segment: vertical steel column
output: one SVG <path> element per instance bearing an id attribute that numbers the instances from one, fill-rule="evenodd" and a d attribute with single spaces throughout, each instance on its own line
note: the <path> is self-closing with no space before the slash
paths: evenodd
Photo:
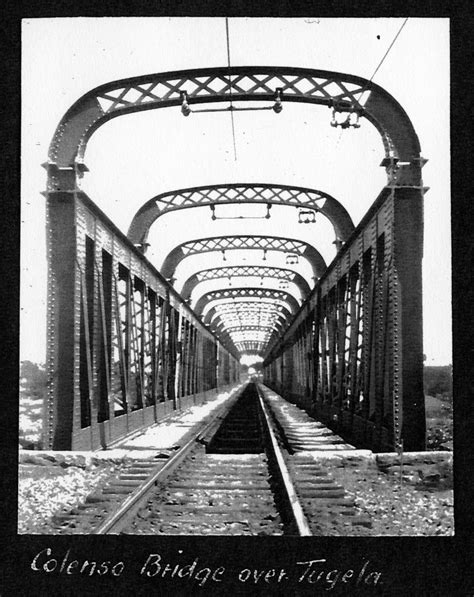
<path id="1" fill-rule="evenodd" d="M 394 353 L 396 358 L 394 380 L 394 389 L 395 435 L 399 430 L 405 450 L 425 450 L 426 427 L 423 382 L 422 292 L 423 218 L 423 191 L 419 188 L 398 187 L 393 189 L 394 213 L 393 235 L 394 243 L 394 267 L 396 271 L 396 306 L 398 313 L 395 332 Z"/>
<path id="2" fill-rule="evenodd" d="M 175 329 L 175 339 L 174 343 L 175 365 L 174 389 L 175 401 L 175 408 L 180 408 L 180 401 L 182 394 L 182 389 L 181 385 L 183 364 L 182 362 L 183 356 L 183 320 L 182 309 L 179 307 L 177 329 Z"/>
<path id="3" fill-rule="evenodd" d="M 76 262 L 75 208 L 75 191 L 61 191 L 50 188 L 47 193 L 46 211 L 47 231 L 48 277 L 47 348 L 47 368 L 48 384 L 46 434 L 47 443 L 45 447 L 57 450 L 72 449 L 73 423 L 75 405 L 75 379 L 78 374 L 75 370 L 75 348 L 79 338 L 80 298 L 80 277 Z M 65 174 L 53 165 L 49 165 L 49 173 L 52 180 L 57 183 L 56 188 L 70 187 L 70 180 L 63 180 Z M 66 178 L 74 178 L 73 170 Z"/>

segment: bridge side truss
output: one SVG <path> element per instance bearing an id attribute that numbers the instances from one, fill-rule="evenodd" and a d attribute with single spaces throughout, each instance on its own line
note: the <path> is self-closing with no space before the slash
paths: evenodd
<path id="1" fill-rule="evenodd" d="M 48 246 L 49 260 L 48 357 L 49 391 L 47 405 L 46 447 L 57 449 L 95 449 L 109 445 L 119 438 L 159 420 L 169 412 L 204 399 L 208 392 L 237 382 L 240 369 L 237 353 L 231 354 L 201 322 L 173 289 L 132 244 L 83 193 L 76 193 L 74 198 L 57 193 L 48 200 Z"/>
<path id="2" fill-rule="evenodd" d="M 417 189 L 399 189 L 386 187 L 310 295 L 289 327 L 267 352 L 264 362 L 264 380 L 267 385 L 304 408 L 355 445 L 379 451 L 398 449 L 421 450 L 425 449 L 425 421 L 422 370 L 421 268 L 422 252 L 422 197 Z"/>

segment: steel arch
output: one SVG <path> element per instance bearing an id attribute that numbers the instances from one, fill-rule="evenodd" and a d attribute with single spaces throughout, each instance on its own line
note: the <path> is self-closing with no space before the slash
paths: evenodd
<path id="1" fill-rule="evenodd" d="M 174 248 L 166 257 L 161 267 L 161 273 L 166 279 L 171 279 L 180 262 L 188 256 L 216 251 L 221 252 L 229 250 L 272 250 L 288 253 L 296 254 L 307 259 L 313 268 L 314 277 L 320 278 L 326 269 L 326 263 L 321 254 L 311 245 L 303 241 L 283 237 L 243 235 L 232 235 L 226 237 L 220 236 L 203 238 L 185 242 Z"/>
<path id="2" fill-rule="evenodd" d="M 289 322 L 292 316 L 290 310 L 282 305 L 271 304 L 259 302 L 246 302 L 229 300 L 231 301 L 219 303 L 218 307 L 211 307 L 203 318 L 204 324 L 211 325 L 214 318 L 218 317 L 220 313 L 226 312 L 228 313 L 235 312 L 240 306 L 245 305 L 245 309 L 249 314 L 253 309 L 256 314 L 257 313 L 263 310 L 265 312 L 274 312 L 276 316 L 280 316 L 285 318 L 285 322 Z"/>
<path id="3" fill-rule="evenodd" d="M 225 326 L 222 330 L 220 329 L 216 329 L 217 334 L 225 332 L 230 334 L 234 331 L 241 331 L 245 332 L 250 331 L 257 331 L 276 330 L 275 326 L 269 325 L 242 325 L 240 326 L 237 325 L 229 327 Z"/>
<path id="4" fill-rule="evenodd" d="M 303 187 L 262 183 L 230 183 L 206 186 L 192 187 L 159 194 L 148 201 L 138 210 L 133 218 L 128 231 L 128 237 L 134 244 L 142 246 L 145 253 L 148 235 L 152 224 L 161 216 L 169 212 L 197 207 L 210 206 L 221 204 L 270 204 L 308 208 L 322 214 L 329 219 L 334 228 L 336 236 L 336 241 L 346 241 L 354 229 L 354 224 L 349 214 L 342 204 L 330 195 L 319 190 Z"/>
<path id="5" fill-rule="evenodd" d="M 385 90 L 371 81 L 354 75 L 307 68 L 264 66 L 236 66 L 186 70 L 144 75 L 110 82 L 90 90 L 75 102 L 65 114 L 58 125 L 49 149 L 49 190 L 71 190 L 77 186 L 77 179 L 84 172 L 83 160 L 88 141 L 94 132 L 107 121 L 118 116 L 151 109 L 183 105 L 183 91 L 190 106 L 200 103 L 238 101 L 275 101 L 277 91 L 283 101 L 304 102 L 332 107 L 340 112 L 357 113 L 373 124 L 381 135 L 385 150 L 389 182 L 397 184 L 420 184 L 422 162 L 418 138 L 406 113 L 397 101 Z M 402 163 L 395 169 L 397 161 Z"/>
<path id="6" fill-rule="evenodd" d="M 281 319 L 276 320 L 270 316 L 262 322 L 258 322 L 246 323 L 248 322 L 243 323 L 233 320 L 227 321 L 223 319 L 219 319 L 219 323 L 216 324 L 211 328 L 214 333 L 218 334 L 226 330 L 235 330 L 245 328 L 256 330 L 263 328 L 270 328 L 276 330 L 283 329 L 284 321 Z"/>
<path id="7" fill-rule="evenodd" d="M 236 336 L 240 333 L 247 334 L 251 332 L 260 332 L 265 335 L 267 341 L 274 333 L 282 331 L 280 324 L 276 325 L 271 321 L 263 323 L 259 323 L 250 325 L 246 324 L 239 324 L 225 325 L 221 328 L 219 327 L 214 329 L 214 333 L 219 337 L 223 335 L 230 337 L 235 343 Z"/>
<path id="8" fill-rule="evenodd" d="M 242 327 L 244 325 L 248 325 L 262 327 L 273 326 L 274 329 L 283 332 L 286 322 L 285 317 L 275 312 L 264 315 L 255 315 L 249 314 L 235 315 L 229 314 L 220 316 L 216 316 L 214 323 L 210 328 L 216 335 L 227 329 Z"/>
<path id="9" fill-rule="evenodd" d="M 200 318 L 207 304 L 213 301 L 230 298 L 256 298 L 260 299 L 265 298 L 276 300 L 286 303 L 289 307 L 293 314 L 297 312 L 299 308 L 298 301 L 289 293 L 284 291 L 257 287 L 243 287 L 239 288 L 232 288 L 228 289 L 211 291 L 202 296 L 198 301 L 193 310 Z"/>
<path id="10" fill-rule="evenodd" d="M 237 349 L 240 353 L 251 351 L 257 351 L 259 355 L 261 355 L 266 345 L 266 342 L 254 341 L 242 341 L 234 343 Z"/>
<path id="11" fill-rule="evenodd" d="M 298 287 L 301 292 L 303 299 L 307 296 L 310 291 L 309 285 L 304 278 L 300 274 L 289 269 L 273 267 L 257 266 L 231 266 L 229 267 L 223 267 L 206 269 L 195 273 L 186 280 L 180 293 L 184 300 L 189 300 L 193 291 L 200 282 L 221 278 L 242 277 L 267 277 L 292 282 Z"/>
<path id="12" fill-rule="evenodd" d="M 267 329 L 261 329 L 259 330 L 243 330 L 237 331 L 235 330 L 232 332 L 226 330 L 222 332 L 219 337 L 230 338 L 234 344 L 243 340 L 257 340 L 263 342 L 267 345 L 269 339 L 274 332 L 274 330 L 270 331 Z"/>

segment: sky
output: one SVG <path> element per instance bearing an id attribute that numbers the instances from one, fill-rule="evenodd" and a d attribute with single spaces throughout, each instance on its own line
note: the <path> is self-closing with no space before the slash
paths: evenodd
<path id="1" fill-rule="evenodd" d="M 235 112 L 235 153 L 229 113 L 192 114 L 185 119 L 178 108 L 155 110 L 115 118 L 98 129 L 89 141 L 84 160 L 89 170 L 82 181 L 82 188 L 125 234 L 138 207 L 155 195 L 184 187 L 231 182 L 260 182 L 305 186 L 325 191 L 343 203 L 356 225 L 387 181 L 385 171 L 379 165 L 385 154 L 379 134 L 366 120 L 359 129 L 340 130 L 330 126 L 331 111 L 323 106 L 284 103 L 280 115 L 271 111 Z M 227 65 L 225 18 L 161 18 L 82 18 L 24 19 L 22 41 L 22 209 L 20 359 L 44 363 L 46 344 L 46 259 L 44 214 L 46 173 L 41 164 L 47 161 L 48 145 L 63 114 L 82 94 L 103 83 L 132 76 L 176 70 Z M 424 259 L 423 264 L 424 351 L 427 365 L 451 364 L 451 283 L 449 104 L 449 19 L 409 19 L 373 79 L 395 97 L 408 113 L 420 140 L 423 156 L 429 160 L 423 170 L 424 185 L 431 188 L 425 197 Z M 305 67 L 354 74 L 370 79 L 405 19 L 325 19 L 229 18 L 230 61 L 233 66 L 260 65 Z M 335 253 L 333 228 L 325 218 L 318 216 L 315 224 L 298 224 L 296 208 L 272 206 L 270 220 L 264 219 L 265 206 L 216 207 L 216 215 L 221 218 L 243 215 L 245 219 L 212 221 L 209 207 L 191 209 L 162 216 L 150 230 L 148 258 L 157 268 L 175 244 L 204 237 L 235 234 L 272 235 L 296 238 L 315 245 L 329 264 Z M 185 279 L 197 269 L 241 263 L 286 267 L 281 254 L 268 254 L 266 262 L 258 251 L 228 251 L 225 265 L 221 254 L 189 257 L 177 268 L 175 286 L 179 292 Z M 215 282 L 204 282 L 192 294 L 192 305 L 203 293 L 217 287 Z M 296 269 L 311 282 L 311 268 L 302 261 Z M 251 281 L 234 279 L 233 286 Z"/>

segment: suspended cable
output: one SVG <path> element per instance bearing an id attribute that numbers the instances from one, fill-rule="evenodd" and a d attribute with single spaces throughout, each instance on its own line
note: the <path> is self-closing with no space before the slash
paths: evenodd
<path id="1" fill-rule="evenodd" d="M 233 108 L 232 99 L 232 86 L 230 70 L 230 41 L 229 30 L 228 17 L 225 18 L 226 32 L 227 55 L 228 65 L 228 79 L 229 83 L 230 103 L 230 110 L 232 133 L 233 143 L 234 157 L 234 161 L 237 161 L 236 145 L 234 116 L 232 108 Z"/>
<path id="2" fill-rule="evenodd" d="M 408 16 L 402 24 L 399 29 L 389 46 L 384 55 L 375 69 L 372 75 L 363 88 L 359 93 L 360 97 L 364 94 L 367 89 L 367 87 L 372 81 L 378 71 L 387 57 L 399 36 L 402 30 L 408 21 Z"/>
<path id="3" fill-rule="evenodd" d="M 372 80 L 386 58 L 396 41 L 402 30 L 406 24 L 408 20 L 406 17 L 403 23 L 395 36 L 386 52 L 369 80 L 369 84 Z"/>
<path id="4" fill-rule="evenodd" d="M 400 34 L 407 22 L 409 18 L 407 17 L 402 24 L 393 39 L 385 53 L 375 69 L 372 75 L 368 81 L 364 85 L 361 91 L 354 94 L 359 96 L 358 102 L 362 97 L 367 90 L 368 85 L 372 82 L 376 74 L 382 65 L 398 38 Z M 336 149 L 339 144 L 342 134 L 342 129 L 347 128 L 347 126 L 350 126 L 350 114 L 345 122 L 346 126 L 341 126 L 341 132 L 338 139 L 336 145 Z M 333 113 L 333 119 L 334 117 L 334 111 Z"/>

